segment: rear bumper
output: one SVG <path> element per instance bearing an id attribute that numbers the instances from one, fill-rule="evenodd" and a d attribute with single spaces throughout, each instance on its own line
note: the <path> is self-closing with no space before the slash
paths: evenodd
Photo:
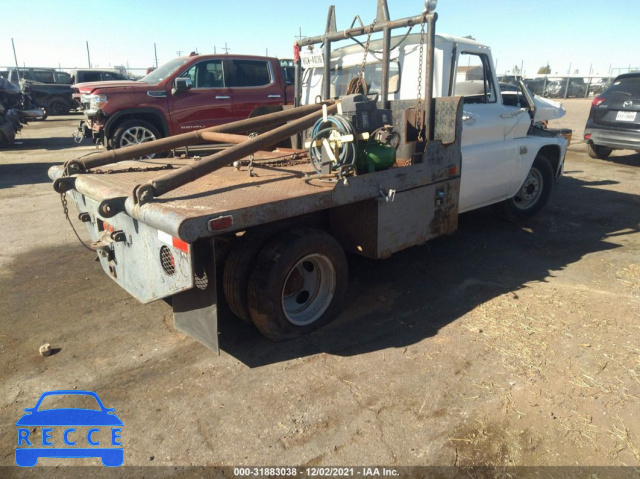
<path id="1" fill-rule="evenodd" d="M 640 131 L 626 130 L 628 131 L 602 129 L 598 128 L 586 128 L 584 132 L 584 137 L 586 142 L 594 144 L 598 146 L 602 146 L 615 149 L 627 149 L 640 151 Z"/>

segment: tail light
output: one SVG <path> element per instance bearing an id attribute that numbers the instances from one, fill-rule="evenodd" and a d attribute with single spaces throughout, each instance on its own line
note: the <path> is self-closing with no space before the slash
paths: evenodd
<path id="1" fill-rule="evenodd" d="M 592 107 L 594 107 L 598 106 L 604 102 L 605 100 L 605 98 L 600 96 L 596 96 L 593 100 L 592 103 Z"/>

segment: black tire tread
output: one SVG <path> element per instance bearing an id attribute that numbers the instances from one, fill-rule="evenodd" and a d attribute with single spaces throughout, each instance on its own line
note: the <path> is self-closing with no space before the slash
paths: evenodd
<path id="1" fill-rule="evenodd" d="M 254 323 L 264 336 L 273 341 L 281 341 L 293 338 L 317 329 L 331 322 L 337 314 L 346 290 L 348 274 L 348 268 L 345 254 L 338 242 L 325 231 L 309 227 L 298 227 L 276 236 L 262 249 L 250 278 L 248 288 L 248 304 L 251 317 Z M 301 258 L 312 253 L 321 253 L 332 258 L 337 277 L 335 294 L 330 305 L 321 317 L 313 323 L 302 327 L 293 325 L 285 317 L 281 307 L 281 292 L 286 275 L 292 266 Z"/>
<path id="2" fill-rule="evenodd" d="M 253 324 L 248 306 L 248 295 L 247 291 L 249 279 L 257 258 L 265 244 L 274 234 L 273 230 L 260 229 L 258 230 L 248 231 L 240 238 L 235 241 L 225 263 L 223 278 L 223 289 L 227 303 L 233 314 L 248 324 Z"/>

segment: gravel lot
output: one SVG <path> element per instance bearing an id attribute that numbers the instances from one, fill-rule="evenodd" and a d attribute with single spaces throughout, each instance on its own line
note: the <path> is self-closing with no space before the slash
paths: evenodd
<path id="1" fill-rule="evenodd" d="M 567 156 L 565 176 L 557 182 L 550 204 L 534 221 L 517 225 L 501 223 L 486 209 L 461 216 L 459 232 L 377 261 L 349 256 L 350 282 L 344 312 L 329 328 L 303 339 L 273 345 L 240 321 L 223 321 L 220 326 L 220 357 L 173 329 L 170 307 L 162 302 L 142 306 L 105 276 L 92 254 L 81 247 L 64 218 L 59 199 L 45 174 L 50 166 L 86 154 L 94 147 L 74 144 L 71 135 L 80 116 L 55 117 L 25 126 L 17 145 L 0 152 L 0 306 L 0 466 L 14 465 L 17 420 L 44 391 L 59 389 L 93 390 L 124 421 L 122 436 L 126 466 L 240 465 L 533 466 L 537 465 L 588 466 L 640 465 L 640 153 L 616 152 L 606 161 L 588 159 L 581 137 L 590 101 L 566 100 L 567 116 L 554 124 L 576 130 Z M 39 465 L 100 464 L 99 460 L 40 459 Z M 37 348 L 48 341 L 56 354 L 41 358 Z M 76 220 L 81 236 L 89 238 Z"/>

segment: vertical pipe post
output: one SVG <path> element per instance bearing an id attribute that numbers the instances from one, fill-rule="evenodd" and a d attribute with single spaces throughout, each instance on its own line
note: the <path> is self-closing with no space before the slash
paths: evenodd
<path id="1" fill-rule="evenodd" d="M 301 100 L 302 90 L 301 81 L 302 71 L 300 55 L 300 45 L 296 42 L 294 45 L 294 106 L 297 107 L 301 105 Z M 302 133 L 297 133 L 293 136 L 292 147 L 295 149 L 299 149 L 302 144 Z"/>
<path id="2" fill-rule="evenodd" d="M 383 109 L 389 109 L 389 102 L 388 98 L 389 92 L 390 48 L 391 42 L 391 30 L 386 26 L 383 30 L 383 55 L 382 68 L 381 103 Z"/>
<path id="3" fill-rule="evenodd" d="M 86 41 L 87 56 L 88 60 L 88 67 L 91 68 L 90 54 L 88 41 Z"/>
<path id="4" fill-rule="evenodd" d="M 14 59 L 16 66 L 16 72 L 18 80 L 18 85 L 20 82 L 20 71 L 18 62 L 13 38 L 11 40 L 14 57 Z"/>
<path id="5" fill-rule="evenodd" d="M 427 25 L 428 29 L 427 36 L 427 51 L 426 66 L 425 89 L 425 100 L 427 108 L 425 108 L 425 122 L 424 120 L 426 139 L 428 141 L 432 141 L 434 137 L 434 124 L 432 120 L 435 116 L 435 104 L 433 100 L 433 72 L 434 60 L 435 38 L 435 25 L 437 18 L 437 13 L 435 13 L 427 19 Z"/>
<path id="6" fill-rule="evenodd" d="M 331 62 L 331 41 L 326 38 L 324 45 L 324 65 L 323 80 L 322 99 L 326 101 L 326 100 L 330 99 L 330 84 Z"/>

